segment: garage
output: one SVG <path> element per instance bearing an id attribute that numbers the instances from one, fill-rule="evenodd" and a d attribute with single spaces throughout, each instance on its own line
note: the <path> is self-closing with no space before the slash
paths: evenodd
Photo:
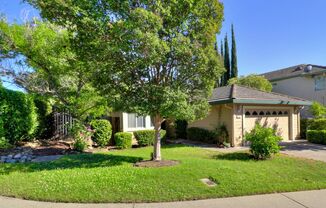
<path id="1" fill-rule="evenodd" d="M 245 138 L 246 132 L 250 132 L 255 126 L 258 123 L 265 127 L 269 127 L 275 129 L 278 135 L 282 137 L 284 141 L 292 141 L 300 139 L 300 112 L 304 107 L 312 104 L 310 101 L 299 98 L 277 93 L 263 91 L 252 88 L 234 84 L 233 85 L 215 88 L 209 102 L 211 106 L 211 110 L 205 118 L 195 121 L 189 124 L 188 127 L 193 127 L 202 128 L 213 131 L 223 124 L 227 129 L 229 138 L 228 142 L 233 146 L 238 146 L 247 145 Z"/>
<path id="2" fill-rule="evenodd" d="M 290 115 L 289 110 L 280 108 L 282 109 L 245 109 L 244 127 L 244 131 L 246 132 L 250 132 L 254 127 L 257 123 L 265 127 L 273 128 L 278 133 L 276 134 L 282 137 L 283 141 L 288 141 L 290 137 L 289 133 L 290 133 L 289 129 L 290 125 Z"/>

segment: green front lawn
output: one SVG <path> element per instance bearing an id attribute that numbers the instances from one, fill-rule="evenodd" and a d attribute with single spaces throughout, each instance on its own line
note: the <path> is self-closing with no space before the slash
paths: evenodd
<path id="1" fill-rule="evenodd" d="M 107 154 L 91 154 L 71 155 L 50 163 L 10 164 L 0 164 L 0 195 L 12 196 L 29 199 L 51 201 L 74 202 L 144 202 L 186 200 L 235 196 L 244 195 L 326 188 L 326 163 L 309 160 L 298 159 L 278 154 L 274 159 L 265 161 L 255 161 L 250 159 L 247 153 L 241 152 L 237 153 L 221 154 L 216 152 L 192 147 L 168 146 L 163 149 L 162 153 L 165 159 L 172 159 L 182 161 L 179 165 L 173 167 L 155 168 L 137 168 L 132 166 L 134 162 L 144 159 L 149 159 L 152 148 L 143 148 L 111 152 Z M 210 177 L 219 183 L 216 187 L 207 187 L 198 179 Z"/>

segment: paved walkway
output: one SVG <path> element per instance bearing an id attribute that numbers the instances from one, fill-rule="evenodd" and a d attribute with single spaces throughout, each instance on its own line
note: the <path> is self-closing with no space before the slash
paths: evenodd
<path id="1" fill-rule="evenodd" d="M 281 152 L 292 156 L 305 158 L 323 161 L 326 162 L 326 145 L 321 145 L 310 143 L 306 141 L 302 141 L 298 140 L 300 141 L 290 142 L 284 142 L 280 144 L 285 147 L 284 148 Z"/>
<path id="2" fill-rule="evenodd" d="M 38 202 L 5 197 L 0 197 L 0 208 L 171 208 L 169 207 L 178 208 L 203 208 L 201 207 L 210 208 L 326 208 L 326 188 L 325 190 L 321 190 L 297 192 L 283 193 L 260 195 L 238 197 L 214 199 L 191 201 L 178 202 L 158 203 L 148 203 L 126 204 L 83 204 L 61 203 Z"/>
<path id="3" fill-rule="evenodd" d="M 310 159 L 322 161 L 326 162 L 326 145 L 321 145 L 310 143 L 305 140 L 296 140 L 298 141 L 285 142 L 281 142 L 280 145 L 284 147 L 281 151 L 281 153 L 296 157 L 298 157 Z M 184 144 L 192 146 L 202 147 L 202 148 L 220 152 L 227 153 L 231 153 L 233 152 L 249 150 L 248 146 L 243 147 L 223 148 L 217 148 L 216 145 L 212 144 L 204 144 L 199 142 L 179 139 L 181 140 L 176 140 L 176 143 Z"/>

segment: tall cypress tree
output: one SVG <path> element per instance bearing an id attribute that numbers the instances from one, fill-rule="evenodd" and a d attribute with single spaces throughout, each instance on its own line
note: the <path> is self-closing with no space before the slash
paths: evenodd
<path id="1" fill-rule="evenodd" d="M 233 23 L 231 27 L 232 36 L 232 40 L 231 57 L 231 78 L 238 77 L 238 73 L 237 60 L 236 43 L 235 39 L 234 28 Z"/>
<path id="2" fill-rule="evenodd" d="M 216 52 L 218 57 L 220 57 L 220 55 L 218 45 L 218 41 L 216 41 L 214 45 L 214 48 Z M 216 87 L 217 87 L 221 86 L 221 82 L 220 77 L 216 82 Z"/>
<path id="3" fill-rule="evenodd" d="M 221 40 L 221 49 L 220 47 L 221 53 L 220 54 L 222 58 L 224 58 L 224 54 L 223 47 L 224 49 L 223 40 Z"/>
<path id="4" fill-rule="evenodd" d="M 224 85 L 227 85 L 227 83 L 230 78 L 230 59 L 229 50 L 227 34 L 226 35 L 224 41 L 224 67 L 226 70 L 226 72 L 224 74 Z"/>

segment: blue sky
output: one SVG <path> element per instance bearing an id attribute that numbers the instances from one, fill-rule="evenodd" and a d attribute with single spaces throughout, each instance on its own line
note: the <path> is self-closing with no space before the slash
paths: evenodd
<path id="1" fill-rule="evenodd" d="M 226 32 L 230 33 L 230 29 L 231 23 L 234 23 L 237 43 L 238 61 L 239 74 L 243 75 L 254 73 L 261 73 L 303 63 L 307 63 L 321 65 L 326 65 L 326 0 L 320 0 L 222 0 L 225 8 L 225 19 L 219 39 L 223 38 Z M 26 16 L 31 17 L 39 13 L 26 4 L 22 4 L 20 0 L 0 0 L 0 12 L 5 14 L 10 22 L 15 21 L 21 22 Z"/>

